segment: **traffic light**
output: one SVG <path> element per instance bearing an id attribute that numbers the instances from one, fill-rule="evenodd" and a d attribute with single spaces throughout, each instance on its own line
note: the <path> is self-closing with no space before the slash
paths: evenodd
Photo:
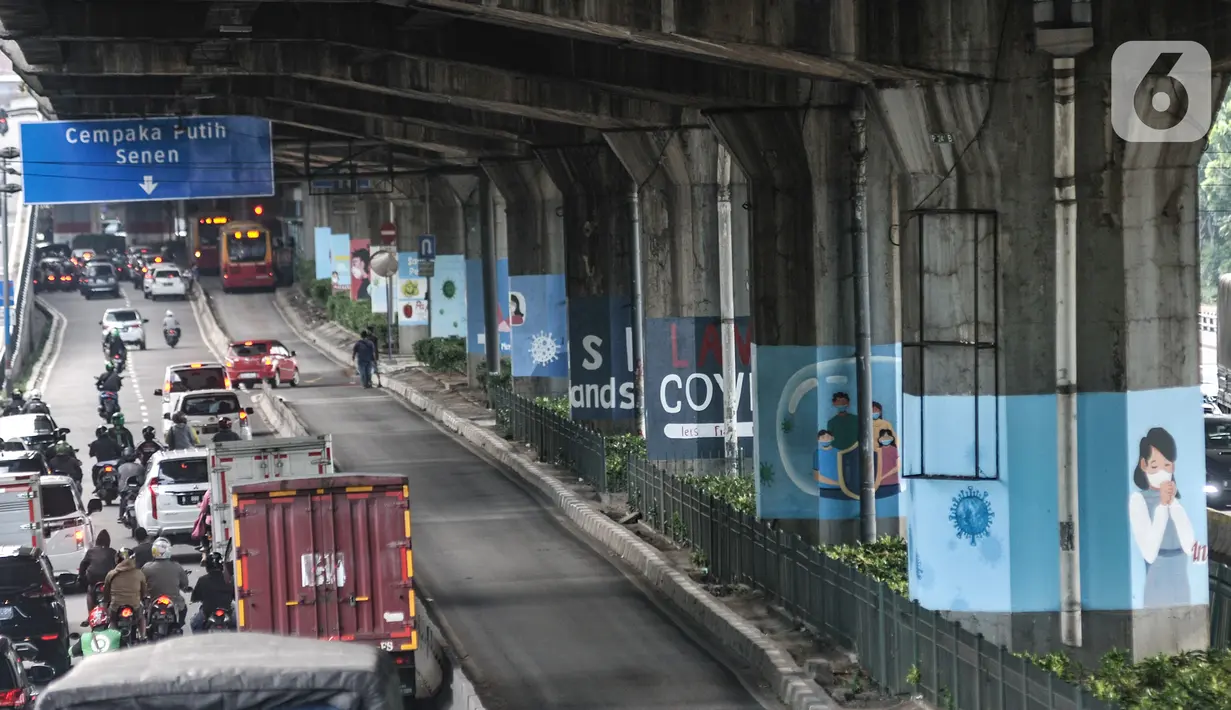
<path id="1" fill-rule="evenodd" d="M 263 211 L 263 206 L 259 205 L 255 206 L 253 211 L 256 216 L 260 216 L 263 214 L 264 210 Z"/>
<path id="2" fill-rule="evenodd" d="M 0 108 L 0 136 L 8 134 L 9 129 L 7 110 Z"/>

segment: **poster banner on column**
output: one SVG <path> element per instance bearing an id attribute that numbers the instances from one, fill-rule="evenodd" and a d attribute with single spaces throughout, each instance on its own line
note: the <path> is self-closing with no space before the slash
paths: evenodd
<path id="1" fill-rule="evenodd" d="M 432 308 L 430 337 L 467 337 L 467 300 L 465 258 L 461 255 L 438 255 L 436 258 L 435 275 L 430 281 Z"/>
<path id="2" fill-rule="evenodd" d="M 334 291 L 344 291 L 349 292 L 351 280 L 350 257 L 350 246 L 351 240 L 349 234 L 331 234 L 330 238 L 331 260 L 332 268 L 330 277 Z"/>
<path id="3" fill-rule="evenodd" d="M 429 280 L 418 276 L 418 252 L 398 252 L 398 282 L 395 288 L 397 295 L 396 307 L 400 326 L 417 326 L 430 325 Z"/>
<path id="4" fill-rule="evenodd" d="M 757 514 L 764 518 L 841 520 L 859 517 L 860 464 L 855 360 L 850 346 L 753 346 L 753 368 L 755 384 L 754 458 L 756 462 Z M 877 516 L 899 517 L 900 465 L 899 416 L 900 352 L 895 345 L 873 346 L 872 368 L 873 394 L 873 436 Z"/>
<path id="5" fill-rule="evenodd" d="M 468 352 L 474 354 L 483 354 L 486 348 L 482 260 L 475 259 L 465 261 L 467 291 L 466 306 L 467 310 Z M 513 353 L 510 336 L 511 327 L 508 319 L 509 287 L 508 259 L 498 259 L 497 264 L 497 297 L 498 310 L 497 317 L 501 356 L 509 356 Z"/>
<path id="6" fill-rule="evenodd" d="M 721 320 L 716 317 L 703 318 L 648 318 L 645 325 L 645 389 L 647 441 L 647 455 L 651 460 L 666 459 L 714 458 L 723 456 L 726 430 L 723 418 L 724 402 Z M 737 430 L 743 455 L 751 456 L 753 430 L 751 385 L 751 360 L 750 317 L 739 317 L 735 321 L 736 377 Z"/>
<path id="7" fill-rule="evenodd" d="M 356 301 L 361 300 L 370 300 L 370 288 L 371 284 L 370 275 L 370 239 L 351 239 L 350 244 L 350 272 L 351 280 L 350 285 L 351 299 Z"/>
<path id="8" fill-rule="evenodd" d="M 314 231 L 314 242 L 315 252 L 314 257 L 315 279 L 331 279 L 333 261 L 332 254 L 332 233 L 329 227 L 316 227 Z"/>
<path id="9" fill-rule="evenodd" d="M 397 262 L 397 253 L 394 246 L 370 245 L 372 267 L 370 271 L 370 292 L 372 312 L 379 314 L 387 314 L 389 305 L 388 290 L 388 284 L 392 280 L 395 290 L 395 302 L 397 297 L 396 292 L 398 278 L 396 272 L 390 277 L 383 277 L 379 275 L 375 267 L 382 259 L 392 259 L 395 266 Z"/>
<path id="10" fill-rule="evenodd" d="M 635 418 L 634 359 L 632 350 L 631 303 L 628 297 L 591 296 L 567 299 L 568 322 L 569 396 L 572 417 L 583 420 L 614 420 Z"/>
<path id="11" fill-rule="evenodd" d="M 516 377 L 542 377 L 563 378 L 568 376 L 567 337 L 567 299 L 565 293 L 565 278 L 563 274 L 523 275 L 510 277 L 509 307 L 512 349 L 512 374 Z"/>

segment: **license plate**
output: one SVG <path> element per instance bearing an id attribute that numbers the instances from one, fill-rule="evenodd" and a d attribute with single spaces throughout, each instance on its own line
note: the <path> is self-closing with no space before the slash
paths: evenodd
<path id="1" fill-rule="evenodd" d="M 14 617 L 14 611 L 13 607 L 9 606 L 0 606 L 0 620 L 12 620 Z"/>
<path id="2" fill-rule="evenodd" d="M 255 379 L 259 378 L 259 373 L 250 372 L 240 373 L 240 379 Z"/>
<path id="3" fill-rule="evenodd" d="M 191 494 L 181 494 L 177 495 L 177 503 L 182 506 L 199 505 L 204 495 L 200 493 L 193 493 Z"/>

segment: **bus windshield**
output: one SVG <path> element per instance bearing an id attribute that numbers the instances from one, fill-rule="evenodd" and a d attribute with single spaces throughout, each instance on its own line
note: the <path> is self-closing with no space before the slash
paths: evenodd
<path id="1" fill-rule="evenodd" d="M 242 233 L 232 234 L 227 245 L 228 260 L 232 263 L 253 263 L 265 261 L 268 256 L 268 234 L 261 231 L 258 237 L 251 238 Z"/>
<path id="2" fill-rule="evenodd" d="M 221 226 L 212 224 L 198 224 L 198 231 L 200 246 L 205 247 L 218 246 Z"/>

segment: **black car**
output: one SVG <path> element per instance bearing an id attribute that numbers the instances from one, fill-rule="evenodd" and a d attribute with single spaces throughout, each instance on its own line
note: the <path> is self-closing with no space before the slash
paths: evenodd
<path id="1" fill-rule="evenodd" d="M 41 549 L 25 546 L 0 546 L 0 633 L 17 643 L 27 643 L 34 646 L 30 660 L 46 665 L 55 677 L 62 675 L 70 669 L 70 633 L 64 597 L 56 583 L 52 567 Z"/>
<path id="2" fill-rule="evenodd" d="M 1206 465 L 1207 470 L 1205 490 L 1208 507 L 1219 509 L 1231 509 L 1231 415 L 1216 414 L 1205 416 Z"/>
<path id="3" fill-rule="evenodd" d="M 27 671 L 22 658 L 29 655 L 31 661 L 36 653 L 36 648 L 26 642 L 16 643 L 6 637 L 0 636 L 0 708 L 28 709 L 34 706 L 37 693 L 35 685 L 48 683 L 52 678 L 46 666 L 36 665 Z"/>
<path id="4" fill-rule="evenodd" d="M 120 289 L 116 267 L 109 261 L 95 259 L 86 263 L 79 280 L 81 294 L 89 299 L 96 295 L 108 295 L 114 298 L 121 298 L 122 294 Z"/>
<path id="5" fill-rule="evenodd" d="M 1 448 L 5 450 L 21 450 L 14 447 L 10 448 L 8 444 L 20 442 L 23 450 L 43 452 L 50 458 L 54 445 L 64 439 L 71 430 L 58 427 L 50 414 L 16 414 L 0 417 L 0 439 L 7 444 Z"/>

